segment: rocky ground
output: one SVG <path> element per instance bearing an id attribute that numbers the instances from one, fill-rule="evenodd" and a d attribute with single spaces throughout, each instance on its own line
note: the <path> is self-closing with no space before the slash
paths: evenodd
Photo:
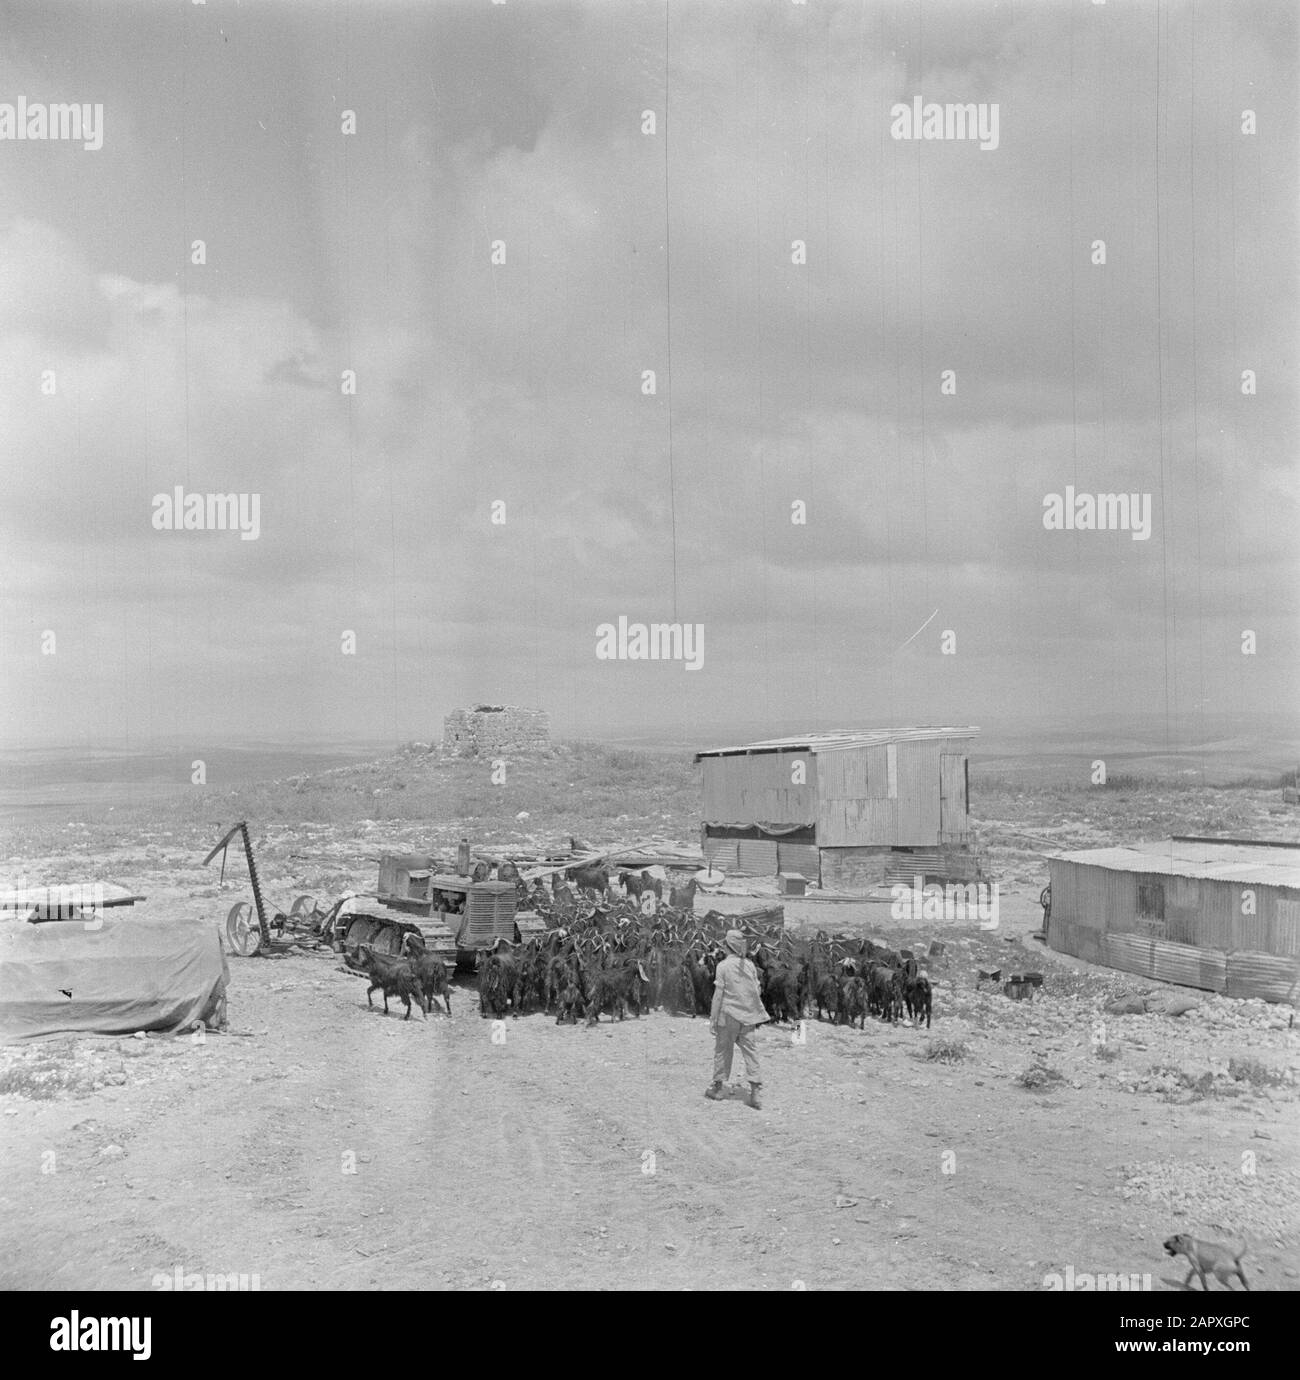
<path id="1" fill-rule="evenodd" d="M 1160 1251 L 1172 1231 L 1249 1240 L 1246 1268 L 1255 1289 L 1294 1289 L 1300 1279 L 1300 1038 L 1289 1009 L 1160 987 L 1050 953 L 1034 938 L 1045 869 L 1021 835 L 1054 823 L 1006 809 L 980 823 L 1003 878 L 999 929 L 891 920 L 888 905 L 802 900 L 785 904 L 790 928 L 863 933 L 934 954 L 935 1014 L 929 1031 L 869 1021 L 865 1032 L 818 1023 L 761 1030 L 765 1109 L 702 1099 L 712 1052 L 704 1021 L 656 1014 L 587 1031 L 534 1016 L 508 1022 L 497 1044 L 468 986 L 457 987 L 451 1019 L 368 1010 L 362 984 L 325 950 L 231 962 L 230 1033 L 200 1037 L 61 1037 L 0 1049 L 0 1287 L 150 1287 L 157 1273 L 256 1274 L 260 1288 L 1042 1288 L 1049 1273 L 1149 1274 L 1152 1289 L 1180 1288 L 1184 1271 Z M 216 924 L 248 888 L 241 867 L 199 866 L 221 823 L 172 816 L 122 838 L 99 826 L 48 829 L 9 859 L 9 877 L 118 879 L 148 894 L 150 911 Z M 274 903 L 373 887 L 381 849 L 453 847 L 457 829 L 394 819 L 336 823 L 279 820 L 254 830 L 263 882 Z M 1033 1001 L 1010 1001 L 979 969 L 1044 973 Z M 1148 997 L 1140 1014 L 1113 1015 L 1105 1008 L 1123 994 Z M 531 828 L 511 812 L 493 826 L 501 837 Z M 1169 993 L 1195 998 L 1183 1015 L 1165 1013 Z M 671 814 L 656 822 L 669 838 L 690 839 Z M 756 902 L 733 896 L 715 901 L 722 910 Z"/>

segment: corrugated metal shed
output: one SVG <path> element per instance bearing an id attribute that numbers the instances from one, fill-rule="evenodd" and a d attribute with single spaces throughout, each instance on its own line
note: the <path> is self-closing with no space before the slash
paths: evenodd
<path id="1" fill-rule="evenodd" d="M 815 844 L 790 843 L 778 840 L 778 871 L 788 873 L 795 873 L 814 883 L 818 883 L 820 870 L 820 857 L 819 850 Z"/>
<path id="2" fill-rule="evenodd" d="M 704 757 L 786 751 L 801 751 L 815 754 L 855 748 L 882 746 L 892 742 L 929 739 L 974 737 L 980 732 L 976 727 L 921 726 L 897 729 L 857 730 L 841 730 L 758 741 L 750 744 L 701 750 L 695 754 L 695 762 Z"/>
<path id="3" fill-rule="evenodd" d="M 1068 853 L 1051 858 L 1052 908 L 1048 938 L 1052 948 L 1149 978 L 1245 997 L 1296 1003 L 1300 981 L 1300 845 L 1270 845 L 1240 841 L 1173 839 L 1162 843 Z"/>
<path id="4" fill-rule="evenodd" d="M 1152 955 L 1152 940 L 1144 936 L 1133 934 L 1104 932 L 1101 936 L 1101 962 L 1107 966 L 1123 971 L 1151 977 L 1153 964 Z"/>
<path id="5" fill-rule="evenodd" d="M 703 841 L 702 852 L 706 861 L 710 867 L 717 867 L 729 874 L 735 872 L 738 859 L 738 840 L 734 838 L 721 838 L 706 836 Z"/>
<path id="6" fill-rule="evenodd" d="M 1159 939 L 1150 941 L 1152 958 L 1150 975 L 1159 980 L 1219 992 L 1224 990 L 1227 980 L 1227 959 L 1223 952 Z"/>
<path id="7" fill-rule="evenodd" d="M 814 845 L 821 851 L 845 848 L 963 846 L 969 836 L 967 760 L 978 729 L 936 726 L 895 729 L 868 729 L 764 740 L 737 747 L 707 749 L 694 756 L 701 766 L 704 828 L 725 835 L 729 830 L 755 829 L 771 837 L 798 827 L 806 835 L 786 842 Z M 743 872 L 760 864 L 741 847 L 737 863 Z"/>
<path id="8" fill-rule="evenodd" d="M 1102 963 L 1101 944 L 1103 934 L 1101 930 L 1061 919 L 1054 914 L 1050 922 L 1050 946 L 1055 950 L 1079 957 L 1089 962 Z"/>
<path id="9" fill-rule="evenodd" d="M 1063 861 L 1118 871 L 1147 873 L 1175 877 L 1254 883 L 1300 889 L 1300 844 L 1279 846 L 1257 844 L 1211 843 L 1171 840 L 1134 846 L 1079 851 L 1053 855 Z"/>
<path id="10" fill-rule="evenodd" d="M 823 847 L 876 845 L 925 846 L 940 843 L 945 821 L 941 793 L 942 765 L 953 739 L 916 739 L 897 744 L 879 744 L 859 750 L 839 750 L 818 757 L 817 843 Z M 953 841 L 967 834 L 967 817 L 963 769 L 961 796 L 951 802 L 947 821 Z"/>
<path id="11" fill-rule="evenodd" d="M 1247 998 L 1259 998 L 1267 1001 L 1297 1004 L 1300 991 L 1300 960 L 1267 954 L 1240 951 L 1227 956 L 1226 991 L 1229 996 Z"/>
<path id="12" fill-rule="evenodd" d="M 1137 975 L 1204 990 L 1223 992 L 1227 984 L 1227 956 L 1223 953 L 1134 934 L 1106 933 L 1101 935 L 1100 962 L 1108 966 Z"/>
<path id="13" fill-rule="evenodd" d="M 749 876 L 758 877 L 775 875 L 778 869 L 778 845 L 775 839 L 739 839 L 738 844 L 738 858 L 734 873 L 738 876 Z"/>
<path id="14" fill-rule="evenodd" d="M 713 760 L 704 768 L 703 791 L 703 820 L 708 823 L 727 824 L 763 822 L 812 825 L 816 821 L 818 772 L 815 758 L 792 753 L 775 752 L 755 758 L 741 757 Z M 802 762 L 802 784 L 794 784 L 796 762 Z"/>

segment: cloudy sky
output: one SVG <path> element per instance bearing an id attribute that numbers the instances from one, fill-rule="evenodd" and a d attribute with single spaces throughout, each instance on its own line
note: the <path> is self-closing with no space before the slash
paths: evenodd
<path id="1" fill-rule="evenodd" d="M 1231 714 L 1293 706 L 1297 681 L 1297 31 L 1290 2 L 794 3 L 760 0 L 251 4 L 4 4 L 0 101 L 103 103 L 103 145 L 0 140 L 0 706 L 5 740 L 101 741 L 250 733 L 429 738 L 449 708 L 482 700 L 543 705 L 563 733 L 734 721 L 965 722 L 1021 712 Z M 596 626 L 622 617 L 703 624 L 704 666 L 596 659 Z M 260 496 L 260 535 L 154 530 L 153 498 L 175 489 Z M 892 138 L 890 107 L 914 99 L 998 106 L 998 144 Z M 1045 530 L 1044 496 L 1079 492 L 1151 494 L 1151 533 Z"/>

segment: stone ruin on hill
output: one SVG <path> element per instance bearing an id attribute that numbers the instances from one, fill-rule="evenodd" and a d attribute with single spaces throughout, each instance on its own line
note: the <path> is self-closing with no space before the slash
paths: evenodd
<path id="1" fill-rule="evenodd" d="M 479 705 L 470 710 L 456 709 L 444 719 L 443 752 L 452 756 L 488 755 L 492 753 L 542 751 L 549 747 L 549 723 L 546 711 L 512 706 Z"/>

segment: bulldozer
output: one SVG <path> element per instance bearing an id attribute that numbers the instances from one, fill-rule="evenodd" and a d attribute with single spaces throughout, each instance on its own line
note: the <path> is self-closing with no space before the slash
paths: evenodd
<path id="1" fill-rule="evenodd" d="M 508 881 L 474 880 L 471 876 L 439 871 L 437 859 L 430 855 L 384 853 L 380 859 L 377 894 L 372 898 L 353 898 L 349 913 L 336 919 L 332 934 L 349 967 L 355 964 L 357 946 L 363 943 L 379 953 L 404 953 L 417 933 L 426 952 L 438 952 L 449 968 L 474 968 L 480 953 L 504 941 L 515 945 L 546 929 L 544 921 L 533 911 L 516 911 L 516 886 Z"/>

